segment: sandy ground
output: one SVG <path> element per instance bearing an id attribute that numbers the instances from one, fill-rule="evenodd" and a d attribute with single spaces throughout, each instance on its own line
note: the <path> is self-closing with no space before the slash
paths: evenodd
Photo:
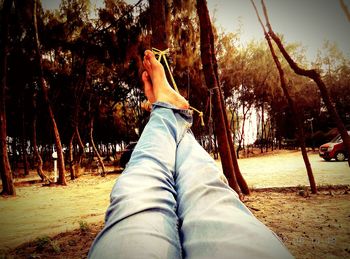
<path id="1" fill-rule="evenodd" d="M 333 191 L 328 190 L 326 191 L 321 191 L 320 194 L 307 197 L 300 196 L 298 192 L 254 192 L 245 203 L 258 218 L 275 232 L 283 241 L 292 254 L 297 258 L 350 258 L 350 196 L 348 192 L 343 190 Z"/>
<path id="2" fill-rule="evenodd" d="M 313 195 L 305 197 L 299 195 L 298 189 L 280 192 L 264 190 L 264 191 L 254 191 L 245 202 L 246 206 L 263 222 L 275 232 L 282 240 L 292 254 L 297 258 L 350 258 L 350 226 L 349 222 L 350 212 L 350 199 L 349 190 L 342 189 L 322 191 L 317 195 Z M 95 224 L 91 224 L 87 227 L 81 227 L 73 231 L 67 231 L 60 234 L 49 239 L 43 237 L 32 242 L 24 244 L 11 251 L 7 254 L 8 258 L 86 258 L 90 246 L 98 232 L 102 229 L 104 222 L 100 221 Z"/>
<path id="3" fill-rule="evenodd" d="M 45 235 L 54 235 L 62 232 L 67 233 L 69 244 L 75 244 L 79 235 L 66 232 L 79 228 L 80 223 L 97 223 L 90 234 L 90 239 L 86 241 L 87 234 L 83 234 L 83 245 L 81 253 L 76 257 L 71 254 L 63 257 L 76 258 L 86 255 L 88 249 L 94 236 L 101 227 L 105 211 L 109 202 L 109 193 L 118 175 L 109 175 L 104 178 L 96 176 L 87 175 L 74 181 L 69 181 L 68 186 L 44 187 L 38 184 L 17 188 L 17 198 L 0 198 L 0 215 L 1 219 L 0 232 L 0 249 L 5 250 L 11 249 L 23 243 Z M 350 256 L 350 196 L 346 190 L 327 191 L 320 194 L 303 197 L 299 195 L 299 189 L 281 193 L 268 191 L 262 192 L 255 192 L 246 200 L 246 204 L 256 216 L 277 233 L 297 258 L 313 258 L 324 257 L 344 258 Z M 241 170 L 250 187 L 300 186 L 307 185 L 307 178 L 300 153 L 286 151 L 273 155 L 239 160 Z M 324 162 L 316 155 L 310 155 L 310 159 L 313 166 L 316 182 L 323 185 L 334 184 L 350 184 L 350 171 L 346 162 Z M 72 248 L 76 253 L 77 249 L 73 245 Z"/>
<path id="4" fill-rule="evenodd" d="M 281 150 L 276 152 L 271 155 L 267 155 L 249 158 L 241 159 L 238 160 L 241 171 L 249 186 L 254 188 L 275 187 L 302 186 L 309 186 L 305 165 L 300 152 L 296 151 Z M 308 155 L 317 185 L 327 185 L 350 184 L 350 168 L 347 162 L 340 162 L 334 161 L 326 162 L 316 153 L 309 153 Z M 220 161 L 217 166 L 221 166 Z"/>
<path id="5" fill-rule="evenodd" d="M 43 187 L 39 184 L 35 184 L 30 186 L 17 188 L 17 197 L 13 198 L 0 198 L 0 215 L 1 219 L 0 232 L 0 248 L 11 248 L 40 236 L 56 234 L 62 232 L 78 228 L 80 221 L 85 221 L 89 223 L 102 221 L 107 207 L 109 203 L 109 194 L 117 176 L 118 175 L 109 175 L 104 178 L 97 176 L 84 176 L 75 181 L 68 181 L 68 186 Z"/>

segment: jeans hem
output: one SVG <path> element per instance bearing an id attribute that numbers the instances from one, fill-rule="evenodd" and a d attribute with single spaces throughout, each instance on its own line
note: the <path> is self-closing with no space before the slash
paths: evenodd
<path id="1" fill-rule="evenodd" d="M 189 129 L 192 125 L 193 121 L 193 111 L 189 109 L 181 109 L 171 104 L 163 102 L 156 102 L 152 104 L 152 110 L 156 109 L 157 107 L 161 107 L 173 110 L 174 113 L 180 114 L 183 119 L 189 124 Z"/>

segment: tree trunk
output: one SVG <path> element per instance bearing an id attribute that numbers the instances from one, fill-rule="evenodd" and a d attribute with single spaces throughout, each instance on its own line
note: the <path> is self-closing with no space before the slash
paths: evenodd
<path id="1" fill-rule="evenodd" d="M 305 141 L 305 137 L 302 120 L 301 121 L 299 117 L 295 119 L 298 124 L 299 137 L 298 139 L 300 143 L 302 156 L 305 164 L 308 177 L 312 193 L 315 194 L 317 193 L 317 188 L 313 173 L 312 169 L 307 153 Z M 294 112 L 298 112 L 297 108 Z M 296 116 L 294 115 L 294 117 L 298 117 Z"/>
<path id="2" fill-rule="evenodd" d="M 224 125 L 228 139 L 228 144 L 230 148 L 231 157 L 234 169 L 235 178 L 243 194 L 249 195 L 250 191 L 248 186 L 240 171 L 236 154 L 235 148 L 233 142 L 229 124 L 226 112 L 226 107 L 224 102 L 222 90 L 221 90 L 219 77 L 218 72 L 218 66 L 215 54 L 214 36 L 206 3 L 206 1 L 202 1 L 203 7 L 204 5 L 208 16 L 205 16 L 208 20 L 209 27 L 208 28 L 209 36 L 208 34 L 209 40 L 209 46 L 211 50 L 211 61 L 213 65 L 214 72 L 218 86 L 221 109 L 223 111 L 224 119 Z M 198 10 L 198 0 L 197 2 L 197 12 Z"/>
<path id="3" fill-rule="evenodd" d="M 74 162 L 73 157 L 73 141 L 76 133 L 74 132 L 76 131 L 74 131 L 71 136 L 69 143 L 69 167 L 71 180 L 74 180 L 76 178 L 74 170 L 74 165 L 73 167 Z"/>
<path id="4" fill-rule="evenodd" d="M 51 183 L 51 181 L 48 176 L 44 173 L 42 168 L 43 164 L 43 161 L 38 149 L 37 143 L 36 126 L 37 117 L 36 112 L 36 97 L 35 90 L 34 90 L 32 98 L 33 111 L 32 128 L 32 142 L 34 154 L 34 159 L 35 159 L 37 163 L 36 168 L 37 166 L 37 172 L 42 181 L 46 182 Z"/>
<path id="5" fill-rule="evenodd" d="M 166 50 L 168 47 L 168 18 L 167 1 L 165 0 L 149 0 L 150 10 L 151 24 L 152 34 L 151 43 L 152 47 L 156 48 L 160 50 Z M 166 68 L 165 72 L 169 79 L 169 72 Z"/>
<path id="6" fill-rule="evenodd" d="M 270 50 L 271 54 L 273 58 L 279 73 L 280 79 L 281 87 L 291 109 L 292 110 L 293 118 L 298 128 L 299 136 L 298 136 L 301 147 L 302 156 L 305 164 L 310 185 L 313 194 L 317 194 L 317 187 L 314 178 L 311 166 L 307 154 L 305 142 L 305 139 L 302 121 L 299 116 L 299 112 L 297 107 L 295 103 L 291 97 L 288 90 L 284 74 L 284 72 L 272 45 L 272 43 L 269 34 L 265 30 L 255 5 L 253 1 L 251 1 L 256 11 L 257 16 L 265 34 L 265 37 L 268 43 Z"/>
<path id="7" fill-rule="evenodd" d="M 284 57 L 290 66 L 296 74 L 301 75 L 307 77 L 311 79 L 315 82 L 319 89 L 323 100 L 331 117 L 332 117 L 336 124 L 348 154 L 350 154 L 350 137 L 347 132 L 347 130 L 338 113 L 335 107 L 333 104 L 327 88 L 322 79 L 320 75 L 316 70 L 312 69 L 309 70 L 300 68 L 298 64 L 294 62 L 294 61 L 288 53 L 284 47 L 280 39 L 274 32 L 271 27 L 267 13 L 266 7 L 263 0 L 262 3 L 265 17 L 267 26 L 269 30 L 268 34 L 269 34 L 276 44 Z M 350 166 L 350 159 L 348 159 L 349 168 Z"/>
<path id="8" fill-rule="evenodd" d="M 27 144 L 25 126 L 25 121 L 24 100 L 24 96 L 22 99 L 22 119 L 21 117 L 22 123 L 22 132 L 21 145 L 22 155 L 24 170 L 24 175 L 29 175 L 28 161 L 27 148 Z"/>
<path id="9" fill-rule="evenodd" d="M 161 50 L 164 50 L 168 48 L 167 26 L 167 20 L 166 9 L 167 1 L 165 0 L 149 0 L 150 11 L 151 23 L 152 33 L 152 37 L 151 41 L 152 47 L 154 47 Z"/>
<path id="10" fill-rule="evenodd" d="M 7 127 L 5 102 L 6 98 L 7 78 L 7 67 L 8 45 L 9 16 L 10 14 L 12 4 L 12 0 L 4 0 L 3 3 L 2 22 L 1 27 L 2 25 L 1 39 L 2 43 L 1 54 L 1 77 L 0 112 L 0 171 L 2 183 L 2 195 L 10 195 L 15 196 L 16 192 L 14 187 L 11 169 L 8 155 L 6 139 L 7 137 Z"/>
<path id="11" fill-rule="evenodd" d="M 223 108 L 221 98 L 221 93 L 219 89 L 219 85 L 214 71 L 213 56 L 211 44 L 210 34 L 213 35 L 209 14 L 205 0 L 197 0 L 197 11 L 200 23 L 200 40 L 201 56 L 206 84 L 209 89 L 213 89 L 213 103 L 215 115 L 214 118 L 216 135 L 217 135 L 219 143 L 219 151 L 224 173 L 231 187 L 241 196 L 241 192 L 239 187 L 237 181 L 233 164 L 231 151 L 229 143 L 229 137 L 226 127 L 225 118 L 227 122 L 226 112 Z"/>
<path id="12" fill-rule="evenodd" d="M 38 33 L 37 20 L 37 0 L 34 0 L 34 9 L 33 13 L 34 21 L 35 47 L 38 66 L 39 78 L 39 83 L 42 90 L 44 101 L 47 108 L 52 125 L 56 147 L 58 163 L 58 167 L 59 175 L 57 183 L 62 185 L 66 185 L 64 160 L 62 146 L 58 129 L 55 119 L 48 96 L 48 90 L 47 83 L 44 77 L 42 62 L 42 58 L 40 49 L 40 45 Z"/>
<path id="13" fill-rule="evenodd" d="M 102 176 L 104 177 L 106 174 L 106 172 L 103 160 L 98 151 L 94 142 L 93 137 L 93 123 L 94 121 L 93 116 L 90 121 L 90 141 L 93 148 L 94 152 L 96 155 L 99 163 L 102 169 L 101 177 Z"/>
<path id="14" fill-rule="evenodd" d="M 214 138 L 213 140 L 215 153 L 214 154 L 214 159 L 218 159 L 219 157 L 219 153 L 218 146 L 217 141 L 218 143 L 217 138 L 217 136 L 215 132 L 217 131 L 214 131 Z"/>
<path id="15" fill-rule="evenodd" d="M 72 130 L 73 128 L 72 138 L 76 137 L 79 147 L 79 153 L 75 161 L 71 160 L 72 166 L 70 169 L 71 171 L 71 178 L 72 176 L 72 170 L 73 168 L 74 178 L 78 178 L 79 174 L 79 169 L 81 165 L 85 152 L 84 151 L 84 145 L 81 139 L 78 128 L 79 122 L 79 115 L 80 105 L 85 89 L 86 82 L 87 78 L 87 63 L 88 59 L 85 55 L 82 65 L 78 64 L 78 65 L 81 70 L 76 71 L 75 75 L 76 74 L 82 75 L 82 78 L 78 78 L 81 80 L 72 80 L 72 86 L 74 97 L 74 107 L 72 113 L 73 113 L 72 122 Z M 70 159 L 74 158 L 70 153 Z M 72 66 L 72 72 L 74 69 Z"/>
<path id="16" fill-rule="evenodd" d="M 17 139 L 18 138 L 14 137 L 13 136 L 11 145 L 12 153 L 12 158 L 10 162 L 11 162 L 10 166 L 12 167 L 12 171 L 15 172 L 17 171 L 18 167 L 19 159 L 17 153 L 18 153 L 17 150 Z"/>
<path id="17" fill-rule="evenodd" d="M 237 150 L 237 158 L 239 158 L 239 152 L 242 148 L 244 149 L 245 132 L 245 125 L 247 114 L 250 109 L 251 108 L 247 108 L 247 110 L 245 110 L 245 106 L 243 104 L 243 119 L 241 128 L 242 128 L 239 140 L 239 142 Z M 242 144 L 243 142 L 243 146 Z"/>
<path id="18" fill-rule="evenodd" d="M 78 141 L 79 149 L 79 153 L 77 161 L 78 161 L 79 167 L 81 166 L 82 160 L 84 156 L 85 158 L 85 148 L 80 135 L 79 130 L 77 125 L 75 128 L 76 136 Z"/>
<path id="19" fill-rule="evenodd" d="M 260 141 L 261 139 L 260 144 L 260 150 L 262 154 L 263 152 L 263 147 L 264 143 L 263 145 L 264 139 L 263 140 L 264 132 L 264 102 L 262 102 L 261 109 L 261 134 Z"/>

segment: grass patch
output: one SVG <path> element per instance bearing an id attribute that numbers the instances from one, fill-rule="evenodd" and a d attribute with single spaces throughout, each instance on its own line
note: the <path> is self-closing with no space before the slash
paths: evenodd
<path id="1" fill-rule="evenodd" d="M 34 243 L 37 252 L 41 252 L 44 250 L 51 250 L 55 253 L 60 253 L 61 251 L 60 245 L 59 245 L 57 241 L 52 240 L 49 236 L 43 236 L 37 238 Z M 30 255 L 30 258 L 40 258 L 35 254 L 37 253 L 34 253 Z"/>
<path id="2" fill-rule="evenodd" d="M 51 242 L 51 240 L 49 236 L 40 236 L 42 237 L 38 237 L 35 241 L 36 250 L 39 251 L 41 251 L 48 247 L 49 247 L 49 246 Z"/>
<path id="3" fill-rule="evenodd" d="M 82 233 L 86 233 L 89 232 L 90 229 L 88 223 L 85 221 L 81 220 L 80 222 L 79 220 L 79 228 Z"/>

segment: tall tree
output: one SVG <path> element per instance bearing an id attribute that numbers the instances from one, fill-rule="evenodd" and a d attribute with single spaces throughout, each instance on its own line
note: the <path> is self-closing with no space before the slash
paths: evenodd
<path id="1" fill-rule="evenodd" d="M 214 36 L 210 19 L 209 14 L 207 6 L 206 8 L 208 14 L 208 18 L 209 18 L 208 22 L 210 30 L 208 35 L 209 37 L 209 42 L 211 50 L 211 61 L 213 65 L 213 71 L 217 80 L 219 97 L 220 101 L 220 108 L 223 112 L 224 117 L 224 128 L 226 132 L 227 137 L 231 155 L 231 159 L 233 164 L 234 170 L 233 172 L 240 189 L 243 194 L 249 195 L 250 191 L 248 186 L 240 171 L 233 142 L 229 124 L 227 116 L 226 111 L 223 94 L 220 83 L 219 79 L 218 70 L 218 65 L 216 57 L 215 50 Z M 198 19 L 201 19 L 200 15 Z M 198 1 L 197 4 L 198 7 Z"/>
<path id="2" fill-rule="evenodd" d="M 25 118 L 26 120 L 25 114 L 24 101 L 24 97 L 22 94 L 21 99 L 21 110 L 22 108 L 21 114 L 22 130 L 21 143 L 21 147 L 22 157 L 23 161 L 24 175 L 29 175 L 28 159 L 27 150 L 27 142 L 26 131 Z"/>
<path id="3" fill-rule="evenodd" d="M 34 0 L 33 19 L 34 30 L 35 42 L 35 46 L 36 58 L 38 66 L 38 71 L 39 83 L 42 91 L 45 104 L 51 121 L 56 147 L 58 162 L 58 167 L 59 175 L 57 183 L 62 185 L 66 185 L 65 172 L 65 167 L 62 146 L 60 136 L 56 122 L 55 118 L 50 102 L 48 94 L 48 88 L 47 83 L 45 79 L 43 70 L 42 57 L 40 48 L 40 44 L 38 32 L 37 17 L 37 4 L 38 0 Z"/>
<path id="4" fill-rule="evenodd" d="M 300 116 L 300 111 L 291 96 L 288 89 L 283 69 L 279 60 L 275 52 L 272 44 L 271 39 L 264 26 L 261 20 L 260 16 L 253 0 L 251 0 L 251 4 L 252 3 L 257 15 L 260 24 L 262 28 L 267 42 L 273 59 L 278 70 L 280 78 L 280 84 L 284 94 L 288 102 L 288 104 L 291 109 L 294 121 L 297 126 L 299 134 L 298 133 L 299 144 L 300 142 L 302 156 L 304 161 L 312 193 L 317 194 L 317 188 L 313 174 L 310 162 L 308 158 L 305 141 L 305 136 L 303 127 L 303 123 Z"/>
<path id="5" fill-rule="evenodd" d="M 37 145 L 37 104 L 36 97 L 37 93 L 36 89 L 33 89 L 32 102 L 33 113 L 32 124 L 32 143 L 34 154 L 34 158 L 36 161 L 37 172 L 39 176 L 42 180 L 46 182 L 51 183 L 51 181 L 49 177 L 45 174 L 42 167 L 43 167 L 43 161 Z"/>
<path id="6" fill-rule="evenodd" d="M 228 180 L 230 186 L 241 196 L 241 191 L 238 185 L 235 173 L 234 164 L 233 166 L 231 147 L 230 149 L 229 141 L 233 141 L 230 135 L 228 135 L 228 131 L 226 127 L 227 118 L 226 111 L 222 104 L 220 86 L 215 71 L 216 60 L 215 55 L 213 52 L 213 34 L 212 27 L 206 2 L 205 0 L 197 0 L 197 12 L 200 23 L 200 42 L 201 56 L 206 84 L 208 88 L 213 90 L 213 101 L 215 116 L 214 115 L 215 129 L 219 143 L 219 151 L 224 173 Z"/>
<path id="7" fill-rule="evenodd" d="M 1 36 L 1 40 L 2 44 L 0 56 L 1 67 L 0 74 L 1 72 L 0 107 L 0 171 L 2 182 L 3 189 L 1 194 L 6 195 L 11 195 L 15 196 L 16 193 L 13 182 L 11 169 L 8 156 L 7 145 L 6 141 L 7 135 L 7 129 L 6 112 L 5 105 L 6 99 L 7 77 L 7 58 L 9 50 L 8 47 L 9 18 L 11 11 L 12 4 L 12 0 L 4 0 L 3 4 L 2 15 L 2 20 L 1 25 L 2 29 Z"/>
<path id="8" fill-rule="evenodd" d="M 153 48 L 154 47 L 158 49 L 163 50 L 168 49 L 167 21 L 167 14 L 166 10 L 167 6 L 167 1 L 165 0 L 149 0 L 150 15 L 151 19 L 152 37 L 151 43 Z"/>
<path id="9" fill-rule="evenodd" d="M 327 108 L 327 110 L 335 122 L 337 126 L 339 132 L 341 136 L 348 154 L 350 154 L 350 137 L 347 132 L 347 130 L 338 113 L 329 94 L 328 90 L 319 73 L 314 69 L 304 69 L 299 66 L 291 57 L 284 47 L 280 39 L 274 32 L 270 23 L 268 15 L 266 6 L 264 0 L 260 0 L 262 4 L 267 27 L 269 34 L 276 44 L 289 65 L 293 70 L 296 74 L 301 75 L 307 77 L 311 79 L 315 82 L 319 89 L 323 100 Z M 350 159 L 348 159 L 349 168 L 350 166 Z"/>
<path id="10" fill-rule="evenodd" d="M 103 160 L 103 159 L 100 154 L 97 148 L 96 147 L 95 142 L 94 144 L 93 131 L 94 117 L 91 117 L 90 122 L 90 132 L 89 137 L 90 135 L 90 141 L 93 148 L 95 155 L 96 153 L 97 158 L 102 170 L 101 175 L 103 177 L 107 176 L 106 175 L 106 171 L 105 166 Z"/>

